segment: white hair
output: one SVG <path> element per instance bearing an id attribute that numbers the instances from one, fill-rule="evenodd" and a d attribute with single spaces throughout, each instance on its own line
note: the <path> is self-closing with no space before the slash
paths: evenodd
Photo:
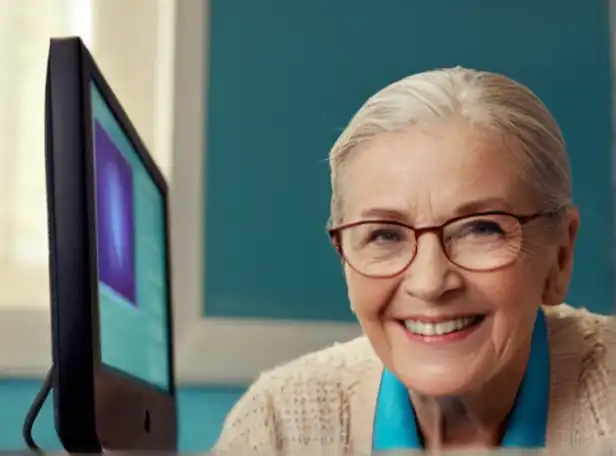
<path id="1" fill-rule="evenodd" d="M 459 116 L 472 123 L 494 129 L 514 145 L 506 151 L 515 155 L 515 162 L 531 187 L 545 210 L 552 210 L 571 203 L 572 197 L 571 174 L 564 141 L 559 126 L 547 108 L 531 90 L 503 75 L 458 67 L 424 72 L 406 77 L 384 88 L 368 99 L 351 120 L 331 149 L 329 156 L 331 173 L 332 195 L 330 224 L 342 223 L 342 211 L 341 192 L 343 171 L 352 158 L 351 152 L 380 133 L 402 130 L 416 124 L 450 116 Z"/>

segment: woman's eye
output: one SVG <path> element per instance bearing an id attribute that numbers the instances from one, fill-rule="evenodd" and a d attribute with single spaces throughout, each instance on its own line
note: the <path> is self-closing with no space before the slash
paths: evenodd
<path id="1" fill-rule="evenodd" d="M 484 235 L 503 234 L 503 230 L 497 223 L 490 221 L 478 221 L 467 224 L 461 231 L 463 232 L 460 234 L 480 235 Z"/>
<path id="2" fill-rule="evenodd" d="M 399 233 L 393 230 L 378 230 L 372 232 L 368 238 L 368 242 L 394 242 L 400 239 Z"/>

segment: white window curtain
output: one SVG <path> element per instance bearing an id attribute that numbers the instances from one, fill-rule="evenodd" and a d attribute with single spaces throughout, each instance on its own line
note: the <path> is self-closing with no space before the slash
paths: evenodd
<path id="1" fill-rule="evenodd" d="M 81 36 L 165 175 L 171 176 L 171 154 L 174 0 L 0 0 L 0 309 L 49 307 L 48 256 L 44 153 L 44 92 L 47 55 L 50 37 L 74 35 Z"/>

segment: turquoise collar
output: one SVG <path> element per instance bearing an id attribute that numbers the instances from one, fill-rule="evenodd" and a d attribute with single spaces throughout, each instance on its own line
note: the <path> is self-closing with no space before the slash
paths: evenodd
<path id="1" fill-rule="evenodd" d="M 549 400 L 550 371 L 549 364 L 549 349 L 546 323 L 544 312 L 540 309 L 537 315 L 532 337 L 530 356 L 526 371 L 515 402 L 501 447 L 514 448 L 541 448 L 545 446 Z M 373 451 L 386 451 L 406 449 L 422 449 L 421 439 L 418 434 L 414 411 L 409 399 L 408 390 L 389 370 L 385 369 L 382 376 L 375 412 L 373 434 Z"/>

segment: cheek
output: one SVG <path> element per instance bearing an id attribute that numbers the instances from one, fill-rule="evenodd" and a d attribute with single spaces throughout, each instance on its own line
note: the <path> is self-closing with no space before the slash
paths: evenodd
<path id="1" fill-rule="evenodd" d="M 493 314 L 493 329 L 491 337 L 497 352 L 504 356 L 515 352 L 517 348 L 527 340 L 532 331 L 533 324 L 537 310 L 542 303 L 543 287 L 544 280 L 539 271 L 527 266 L 520 265 L 513 268 L 501 271 L 494 271 L 487 274 L 468 278 L 468 285 L 471 290 L 469 299 L 484 300 Z"/>
<path id="2" fill-rule="evenodd" d="M 470 294 L 477 300 L 485 300 L 486 304 L 491 307 L 494 314 L 512 317 L 518 314 L 526 314 L 531 311 L 535 312 L 541 303 L 543 292 L 543 279 L 530 268 L 522 265 L 517 266 L 499 271 L 493 271 L 483 274 L 474 274 L 467 278 L 467 286 L 472 290 Z"/>
<path id="3" fill-rule="evenodd" d="M 541 303 L 545 289 L 547 272 L 539 257 L 534 260 L 529 258 L 525 261 L 521 261 L 508 268 L 483 274 L 475 274 L 467 280 L 481 293 L 485 295 L 497 311 L 512 312 L 521 311 L 525 308 L 531 308 L 536 309 Z"/>
<path id="4" fill-rule="evenodd" d="M 372 346 L 380 358 L 387 363 L 392 349 L 391 343 L 387 336 L 386 323 L 384 315 L 390 303 L 399 281 L 395 279 L 375 279 L 364 277 L 346 266 L 345 271 L 349 300 L 363 332 L 368 338 Z"/>
<path id="5" fill-rule="evenodd" d="M 375 322 L 380 321 L 389 303 L 392 294 L 395 290 L 398 280 L 394 279 L 375 279 L 366 277 L 359 274 L 349 267 L 345 267 L 345 272 L 349 301 L 357 317 L 363 325 L 368 322 Z"/>

